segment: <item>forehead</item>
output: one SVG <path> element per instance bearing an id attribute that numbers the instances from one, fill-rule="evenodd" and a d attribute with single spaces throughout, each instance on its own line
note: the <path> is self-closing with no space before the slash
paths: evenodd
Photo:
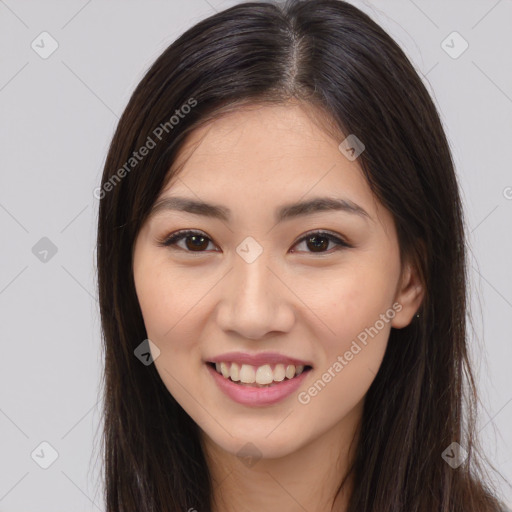
<path id="1" fill-rule="evenodd" d="M 220 117 L 197 129 L 191 133 L 182 147 L 173 165 L 178 171 L 168 184 L 162 194 L 170 191 L 206 194 L 211 198 L 235 194 L 256 197 L 270 202 L 282 200 L 284 190 L 288 199 L 298 199 L 308 194 L 336 193 L 350 196 L 355 201 L 368 203 L 374 200 L 357 161 L 349 161 L 338 148 L 343 136 L 335 137 L 320 124 L 322 114 L 292 103 L 283 105 L 259 105 L 243 107 Z"/>

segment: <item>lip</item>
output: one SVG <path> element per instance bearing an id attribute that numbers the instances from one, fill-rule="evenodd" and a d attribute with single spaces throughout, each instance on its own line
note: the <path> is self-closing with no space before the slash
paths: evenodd
<path id="1" fill-rule="evenodd" d="M 219 363 L 223 362 L 230 363 L 246 364 L 258 367 L 267 364 L 272 365 L 277 364 L 294 365 L 313 366 L 311 362 L 304 361 L 296 358 L 290 357 L 274 352 L 264 352 L 256 354 L 251 354 L 243 352 L 229 352 L 211 358 L 206 360 L 208 362 Z"/>
<path id="2" fill-rule="evenodd" d="M 277 403 L 288 397 L 297 390 L 311 370 L 303 371 L 300 375 L 289 380 L 284 380 L 269 387 L 261 388 L 257 387 L 240 385 L 226 378 L 220 374 L 210 365 L 206 363 L 205 365 L 219 388 L 223 392 L 230 398 L 236 402 L 241 404 L 256 407 L 263 407 Z"/>

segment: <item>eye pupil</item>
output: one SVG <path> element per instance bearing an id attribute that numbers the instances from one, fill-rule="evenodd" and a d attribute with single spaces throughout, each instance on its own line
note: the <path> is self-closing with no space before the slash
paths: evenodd
<path id="1" fill-rule="evenodd" d="M 188 252 L 207 252 L 208 245 L 213 242 L 209 237 L 200 233 L 192 231 L 182 231 L 174 234 L 159 244 L 159 245 Z M 336 236 L 325 232 L 314 232 L 304 236 L 300 241 L 300 244 L 305 244 L 308 250 L 299 252 L 320 253 L 333 253 L 328 251 L 329 243 L 333 242 L 336 250 L 351 246 Z M 184 248 L 177 243 L 184 241 Z M 291 252 L 296 252 L 292 247 Z"/>
<path id="2" fill-rule="evenodd" d="M 310 243 L 309 242 L 313 241 L 313 245 L 311 246 L 315 249 L 318 249 L 323 250 L 327 248 L 329 244 L 329 240 L 327 237 L 319 235 L 313 235 L 309 237 L 308 238 L 308 244 Z M 308 245 L 308 249 L 310 246 Z M 314 252 L 316 251 L 311 251 Z"/>
<path id="3" fill-rule="evenodd" d="M 186 238 L 187 244 L 187 248 L 191 249 L 193 251 L 201 250 L 206 248 L 208 246 L 208 242 L 206 237 L 199 235 L 190 235 Z M 193 240 L 192 245 L 189 244 L 189 240 Z M 197 244 L 195 243 L 199 241 L 201 241 Z M 206 245 L 205 243 L 206 240 Z"/>

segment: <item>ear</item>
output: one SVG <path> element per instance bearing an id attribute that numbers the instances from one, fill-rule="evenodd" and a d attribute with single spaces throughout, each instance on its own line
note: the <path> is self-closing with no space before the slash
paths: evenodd
<path id="1" fill-rule="evenodd" d="M 394 301 L 401 305 L 401 309 L 397 311 L 391 323 L 392 327 L 400 329 L 410 324 L 414 316 L 417 312 L 424 298 L 425 291 L 416 268 L 412 263 L 408 262 L 405 267 L 402 277 L 398 285 Z"/>

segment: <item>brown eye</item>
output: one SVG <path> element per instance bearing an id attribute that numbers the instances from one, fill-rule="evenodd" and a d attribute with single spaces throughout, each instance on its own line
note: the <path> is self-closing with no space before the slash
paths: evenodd
<path id="1" fill-rule="evenodd" d="M 189 230 L 178 231 L 158 244 L 162 246 L 180 249 L 186 252 L 208 252 L 207 249 L 210 243 L 214 244 L 211 239 L 201 232 Z M 303 251 L 297 251 L 292 248 L 291 252 L 328 253 L 341 249 L 343 247 L 353 247 L 340 238 L 330 233 L 320 231 L 310 233 L 305 236 L 296 243 L 294 247 L 301 243 L 305 243 L 307 250 Z M 334 251 L 328 250 L 330 244 L 333 244 Z M 185 246 L 178 244 L 185 239 Z"/>
<path id="2" fill-rule="evenodd" d="M 307 252 L 318 253 L 331 252 L 326 250 L 329 246 L 330 242 L 334 244 L 334 250 L 338 250 L 342 247 L 351 247 L 350 245 L 340 238 L 329 233 L 325 232 L 314 232 L 308 234 L 301 239 L 296 245 L 301 243 L 305 243 L 308 250 Z"/>
<path id="3" fill-rule="evenodd" d="M 319 235 L 313 235 L 306 238 L 307 247 L 314 252 L 326 250 L 329 245 L 330 241 L 328 237 Z"/>
<path id="4" fill-rule="evenodd" d="M 201 235 L 190 235 L 185 237 L 187 248 L 194 251 L 200 251 L 207 248 L 208 244 L 208 238 Z"/>
<path id="5" fill-rule="evenodd" d="M 175 246 L 189 252 L 203 252 L 208 246 L 211 241 L 212 240 L 200 232 L 187 230 L 189 231 L 181 231 L 173 234 L 160 244 L 161 245 L 167 247 Z M 178 243 L 184 239 L 185 241 L 185 247 L 177 245 Z"/>

